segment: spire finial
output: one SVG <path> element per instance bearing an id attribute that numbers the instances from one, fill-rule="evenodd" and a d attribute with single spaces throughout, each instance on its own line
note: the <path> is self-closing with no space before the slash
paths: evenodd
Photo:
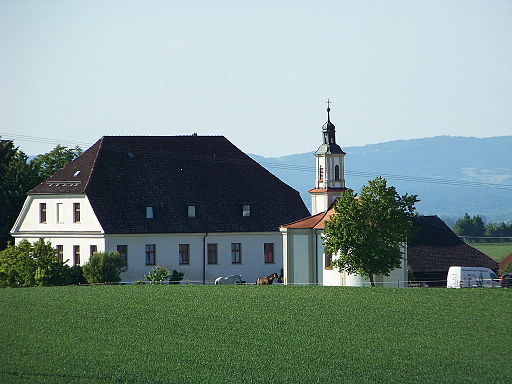
<path id="1" fill-rule="evenodd" d="M 330 123 L 330 106 L 331 102 L 329 98 L 326 103 L 327 104 L 328 104 L 327 110 L 328 116 L 328 120 Z"/>

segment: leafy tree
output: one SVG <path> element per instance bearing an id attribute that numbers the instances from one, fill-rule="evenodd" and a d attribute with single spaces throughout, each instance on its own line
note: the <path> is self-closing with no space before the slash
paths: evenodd
<path id="1" fill-rule="evenodd" d="M 98 283 L 117 282 L 121 281 L 120 274 L 127 269 L 126 264 L 120 257 L 119 252 L 99 252 L 93 254 L 87 263 L 82 268 L 85 279 L 90 283 Z"/>
<path id="2" fill-rule="evenodd" d="M 24 240 L 15 246 L 10 245 L 4 250 L 0 252 L 0 286 L 17 287 L 24 287 L 38 285 L 42 286 L 63 285 L 70 283 L 70 277 L 69 268 L 64 262 L 57 259 L 56 250 L 52 247 L 50 242 L 45 242 L 44 239 L 40 239 L 32 244 L 28 240 Z"/>
<path id="3" fill-rule="evenodd" d="M 58 144 L 53 150 L 47 153 L 36 156 L 30 163 L 37 175 L 39 182 L 42 182 L 63 168 L 70 162 L 82 154 L 82 150 L 78 145 L 74 148 L 69 148 Z"/>
<path id="4" fill-rule="evenodd" d="M 0 286 L 7 287 L 20 287 L 35 286 L 35 274 L 36 268 L 35 263 L 30 254 L 31 244 L 27 241 L 23 241 L 18 246 L 8 245 L 6 249 L 0 252 Z"/>
<path id="5" fill-rule="evenodd" d="M 145 276 L 145 279 L 149 281 L 153 284 L 161 284 L 171 276 L 171 273 L 166 267 L 162 266 L 156 266 L 152 272 Z"/>
<path id="6" fill-rule="evenodd" d="M 22 207 L 26 197 L 26 193 L 38 183 L 37 175 L 27 162 L 28 158 L 24 153 L 14 146 L 13 142 L 9 140 L 0 140 L 0 249 L 4 249 L 9 241 L 13 241 L 9 233 Z"/>
<path id="7" fill-rule="evenodd" d="M 486 226 L 485 231 L 485 235 L 491 237 L 512 237 L 512 225 L 508 225 L 504 222 L 503 222 L 499 224 L 497 223 L 490 223 Z M 497 239 L 492 239 L 495 240 Z"/>
<path id="8" fill-rule="evenodd" d="M 340 270 L 353 274 L 359 274 L 369 278 L 372 286 L 375 286 L 373 276 L 377 274 L 389 275 L 392 270 L 400 267 L 402 257 L 401 246 L 414 232 L 414 227 L 411 220 L 415 209 L 414 204 L 419 201 L 416 195 L 399 195 L 394 187 L 388 187 L 385 179 L 379 177 L 362 187 L 359 196 L 351 191 L 345 191 L 337 200 L 334 207 L 336 212 L 326 223 L 324 235 L 325 252 L 338 255 L 331 263 Z"/>
<path id="9" fill-rule="evenodd" d="M 461 236 L 480 237 L 484 236 L 485 232 L 485 226 L 481 217 L 477 215 L 472 217 L 471 218 L 466 212 L 465 215 L 456 222 L 454 226 L 454 231 L 457 235 Z"/>

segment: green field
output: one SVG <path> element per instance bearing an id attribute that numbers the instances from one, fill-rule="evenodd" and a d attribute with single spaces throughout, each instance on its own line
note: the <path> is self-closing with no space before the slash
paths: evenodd
<path id="1" fill-rule="evenodd" d="M 501 261 L 512 252 L 512 242 L 488 243 L 474 242 L 467 243 L 475 248 L 479 250 L 499 263 Z"/>
<path id="2" fill-rule="evenodd" d="M 512 304 L 512 289 L 469 289 L 465 290 L 373 288 L 256 286 L 109 286 L 0 289 L 0 383 L 316 383 L 512 383 L 510 359 Z"/>

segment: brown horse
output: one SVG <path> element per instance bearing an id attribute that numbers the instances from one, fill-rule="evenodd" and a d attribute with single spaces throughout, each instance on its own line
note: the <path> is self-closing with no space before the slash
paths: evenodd
<path id="1" fill-rule="evenodd" d="M 278 275 L 277 273 L 273 273 L 273 274 L 266 277 L 261 277 L 256 280 L 256 285 L 268 285 L 272 284 L 275 279 L 278 279 Z"/>

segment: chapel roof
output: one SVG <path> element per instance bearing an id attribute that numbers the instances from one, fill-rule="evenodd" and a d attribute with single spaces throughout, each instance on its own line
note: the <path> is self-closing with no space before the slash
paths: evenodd
<path id="1" fill-rule="evenodd" d="M 251 232 L 276 231 L 283 222 L 289 222 L 309 214 L 298 192 L 283 182 L 245 154 L 223 136 L 105 136 L 63 169 L 33 189 L 29 194 L 86 194 L 99 221 L 106 233 L 128 234 L 143 233 Z M 196 218 L 188 218 L 187 211 L 189 205 L 196 206 Z M 154 219 L 146 219 L 146 206 L 153 207 Z M 250 205 L 250 216 L 242 216 L 242 207 L 245 203 Z"/>
<path id="2" fill-rule="evenodd" d="M 325 224 L 334 213 L 335 215 L 334 202 L 327 211 L 319 213 L 315 215 L 306 217 L 301 219 L 281 226 L 282 228 L 299 229 L 325 229 Z"/>

